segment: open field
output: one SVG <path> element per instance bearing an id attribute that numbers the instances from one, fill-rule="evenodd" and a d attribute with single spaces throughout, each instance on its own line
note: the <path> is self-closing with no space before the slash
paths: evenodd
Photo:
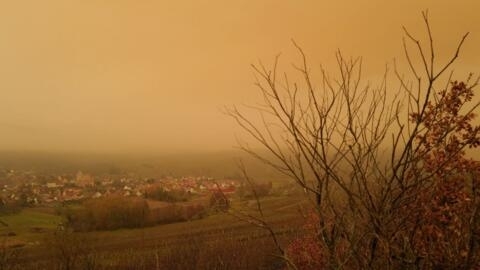
<path id="1" fill-rule="evenodd" d="M 62 263 L 58 253 L 60 242 L 67 240 L 69 246 L 81 245 L 82 253 L 86 250 L 95 256 L 96 269 L 151 269 L 152 265 L 170 265 L 168 269 L 175 265 L 176 269 L 189 269 L 196 262 L 205 267 L 207 257 L 214 256 L 213 262 L 220 263 L 213 268 L 228 269 L 236 259 L 242 258 L 255 257 L 257 261 L 242 262 L 234 267 L 238 269 L 248 269 L 255 268 L 270 269 L 280 261 L 271 255 L 277 252 L 268 232 L 251 224 L 246 220 L 233 216 L 241 212 L 257 217 L 256 202 L 252 201 L 234 201 L 232 214 L 220 213 L 211 215 L 202 219 L 185 222 L 135 229 L 121 229 L 113 231 L 100 231 L 84 233 L 76 233 L 60 235 L 65 239 L 58 239 L 59 235 L 53 233 L 56 227 L 55 222 L 61 221 L 58 217 L 29 210 L 8 217 L 3 220 L 11 223 L 18 238 L 26 242 L 38 243 L 34 245 L 28 245 L 20 249 L 19 264 L 20 269 L 49 269 Z M 265 219 L 278 234 L 282 241 L 287 241 L 288 237 L 296 233 L 286 228 L 292 228 L 292 223 L 302 224 L 301 209 L 305 202 L 291 196 L 270 196 L 262 199 L 262 208 L 265 214 Z M 34 233 L 29 230 L 32 226 L 45 228 L 44 233 Z M 185 257 L 190 257 L 191 261 L 187 264 L 182 266 L 178 261 L 186 261 Z M 248 256 L 248 252 L 252 252 L 257 256 Z M 219 267 L 224 263 L 225 268 Z"/>
<path id="2" fill-rule="evenodd" d="M 11 215 L 3 216 L 0 219 L 3 224 L 0 228 L 0 235 L 4 236 L 9 235 L 6 242 L 8 246 L 9 244 L 23 245 L 37 243 L 43 240 L 45 233 L 55 230 L 61 221 L 61 217 L 57 216 L 53 214 L 33 209 L 24 209 L 19 213 Z"/>

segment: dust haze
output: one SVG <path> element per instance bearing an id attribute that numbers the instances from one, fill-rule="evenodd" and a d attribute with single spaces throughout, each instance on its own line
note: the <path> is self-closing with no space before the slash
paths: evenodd
<path id="1" fill-rule="evenodd" d="M 301 1 L 236 1 L 77 1 L 46 0 L 42 1 L 1 1 L 0 6 L 0 123 L 0 151 L 107 152 L 217 151 L 234 148 L 239 130 L 231 119 L 221 112 L 223 107 L 234 104 L 253 103 L 258 99 L 250 66 L 260 59 L 268 65 L 278 53 L 282 53 L 282 63 L 288 67 L 298 56 L 290 40 L 294 40 L 304 48 L 313 67 L 334 65 L 334 52 L 338 49 L 347 55 L 364 57 L 366 78 L 376 78 L 393 58 L 402 59 L 402 24 L 421 36 L 425 31 L 420 12 L 428 7 L 437 48 L 446 56 L 450 56 L 461 36 L 467 31 L 471 32 L 459 59 L 456 72 L 462 80 L 468 72 L 480 73 L 478 48 L 480 44 L 480 20 L 478 16 L 479 1 L 397 1 Z"/>

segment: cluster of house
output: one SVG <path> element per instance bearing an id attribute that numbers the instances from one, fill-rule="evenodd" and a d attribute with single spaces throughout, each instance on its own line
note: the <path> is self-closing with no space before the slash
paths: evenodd
<path id="1" fill-rule="evenodd" d="M 179 178 L 171 177 L 164 177 L 156 179 L 135 177 L 131 175 L 116 176 L 108 175 L 96 176 L 86 173 L 79 172 L 71 175 L 62 175 L 46 177 L 38 177 L 32 173 L 22 172 L 8 171 L 0 181 L 0 196 L 1 202 L 14 201 L 21 201 L 25 204 L 36 205 L 40 205 L 55 202 L 65 202 L 112 195 L 131 196 L 136 196 L 141 197 L 145 195 L 145 191 L 152 187 L 160 187 L 167 191 L 173 191 L 178 190 L 187 192 L 191 194 L 208 194 L 214 191 L 221 191 L 227 194 L 234 193 L 240 185 L 240 181 L 229 179 L 215 179 L 203 176 L 199 177 L 183 177 Z"/>

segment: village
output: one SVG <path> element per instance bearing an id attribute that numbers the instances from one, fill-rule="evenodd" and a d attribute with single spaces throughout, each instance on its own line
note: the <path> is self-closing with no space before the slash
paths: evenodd
<path id="1" fill-rule="evenodd" d="M 241 184 L 239 180 L 229 179 L 217 179 L 205 176 L 194 176 L 180 177 L 166 176 L 155 178 L 143 178 L 132 174 L 108 175 L 94 175 L 79 171 L 74 174 L 65 174 L 52 176 L 38 175 L 31 171 L 2 170 L 0 180 L 0 196 L 2 205 L 14 203 L 24 206 L 43 206 L 60 202 L 64 202 L 63 203 L 110 196 L 139 197 L 145 197 L 146 191 L 153 188 L 162 188 L 165 192 L 176 191 L 184 192 L 188 194 L 201 196 L 210 194 L 215 191 L 220 191 L 226 194 L 233 194 Z"/>

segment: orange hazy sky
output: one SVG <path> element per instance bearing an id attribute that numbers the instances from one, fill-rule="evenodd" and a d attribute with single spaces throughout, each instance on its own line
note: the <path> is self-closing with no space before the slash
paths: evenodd
<path id="1" fill-rule="evenodd" d="M 346 55 L 363 57 L 367 76 L 375 77 L 393 58 L 402 59 L 402 24 L 420 37 L 425 33 L 420 11 L 428 9 L 440 60 L 454 51 L 457 42 L 464 32 L 471 32 L 456 67 L 459 76 L 471 71 L 480 74 L 480 1 L 414 0 L 393 1 L 375 0 L 326 1 L 320 0 L 247 0 L 241 1 L 209 0 L 169 1 L 155 0 L 17 0 L 0 1 L 0 150 L 101 151 L 170 151 L 231 149 L 235 144 L 236 124 L 220 110 L 225 106 L 255 102 L 257 97 L 250 65 L 260 59 L 269 65 L 276 54 L 282 52 L 282 63 L 286 66 L 297 58 L 290 40 L 294 39 L 304 48 L 313 66 L 332 65 L 335 50 L 339 49 Z"/>

